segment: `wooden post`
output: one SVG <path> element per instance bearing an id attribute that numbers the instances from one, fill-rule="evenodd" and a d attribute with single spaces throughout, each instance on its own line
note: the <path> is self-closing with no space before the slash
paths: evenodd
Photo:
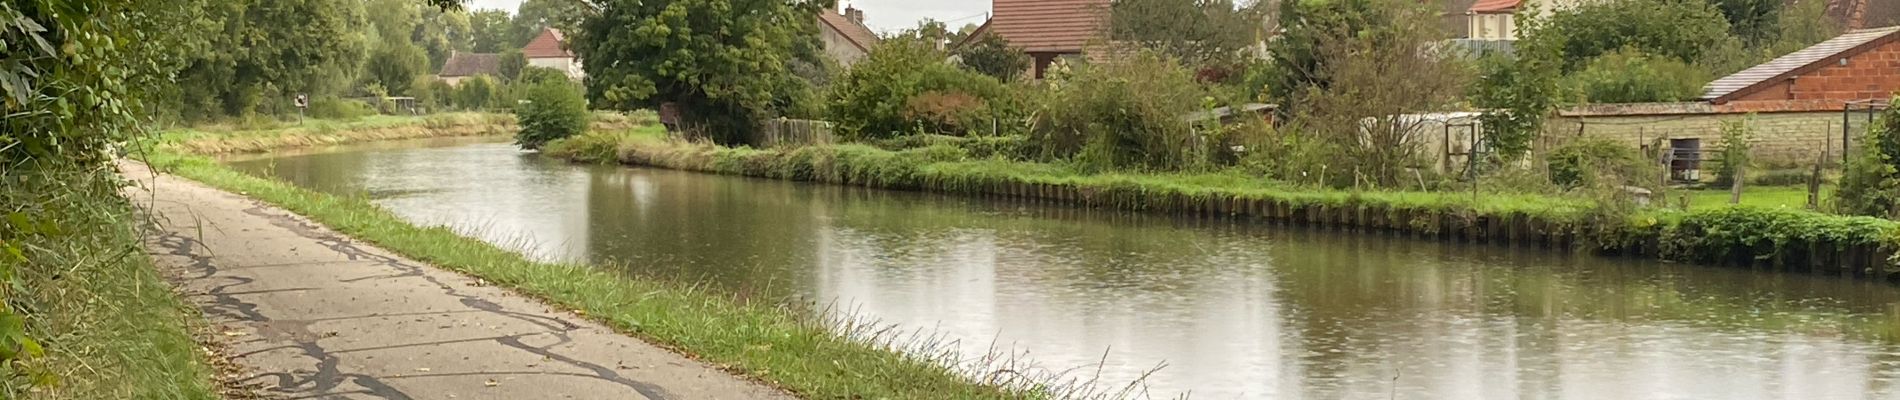
<path id="1" fill-rule="evenodd" d="M 1818 211 L 1820 208 L 1820 191 L 1823 169 L 1822 165 L 1827 161 L 1828 154 L 1825 144 L 1823 150 L 1812 169 L 1808 184 L 1808 189 L 1807 208 L 1812 211 Z"/>
<path id="2" fill-rule="evenodd" d="M 1730 204 L 1735 205 L 1739 204 L 1741 200 L 1744 188 L 1745 174 L 1746 165 L 1734 165 L 1734 175 L 1732 179 L 1731 195 Z"/>

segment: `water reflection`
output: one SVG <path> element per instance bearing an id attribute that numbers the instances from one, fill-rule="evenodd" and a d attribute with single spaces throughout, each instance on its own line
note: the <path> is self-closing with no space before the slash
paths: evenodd
<path id="1" fill-rule="evenodd" d="M 1900 367 L 1894 287 L 1866 282 L 1562 255 L 1542 250 L 1458 245 L 1385 237 L 1003 202 L 626 168 L 573 166 L 516 152 L 503 143 L 461 144 L 449 147 L 403 146 L 234 161 L 236 167 L 336 193 L 365 194 L 408 219 L 454 226 L 490 240 L 516 244 L 535 256 L 628 266 L 628 273 L 709 282 L 745 295 L 829 300 L 863 315 L 942 334 L 973 355 L 997 347 L 1021 351 L 1045 366 L 1093 377 L 1099 360 L 1101 381 L 1123 384 L 1164 363 L 1168 366 L 1143 381 L 1157 397 L 1328 399 L 1602 399 L 1900 398 L 1892 383 Z"/>

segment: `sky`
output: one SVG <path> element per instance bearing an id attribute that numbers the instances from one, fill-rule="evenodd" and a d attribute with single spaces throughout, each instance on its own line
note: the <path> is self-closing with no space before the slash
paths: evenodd
<path id="1" fill-rule="evenodd" d="M 893 32 L 914 27 L 918 21 L 928 18 L 946 22 L 950 29 L 955 30 L 967 24 L 981 24 L 990 9 L 990 0 L 840 0 L 841 5 L 853 5 L 865 11 L 867 25 L 874 30 L 883 33 Z M 476 9 L 500 9 L 513 12 L 523 0 L 469 0 L 469 7 Z"/>

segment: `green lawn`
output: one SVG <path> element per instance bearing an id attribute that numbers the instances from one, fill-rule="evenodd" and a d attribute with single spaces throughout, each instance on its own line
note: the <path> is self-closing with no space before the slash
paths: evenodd
<path id="1" fill-rule="evenodd" d="M 1808 193 L 1805 186 L 1759 186 L 1745 188 L 1740 205 L 1770 208 L 1806 209 Z M 1730 206 L 1731 192 L 1727 190 L 1689 190 L 1690 209 L 1709 209 Z M 1833 186 L 1823 186 L 1822 191 L 1822 205 L 1826 206 L 1826 201 L 1833 192 Z M 1670 193 L 1670 205 L 1676 205 L 1680 201 L 1681 191 Z"/>

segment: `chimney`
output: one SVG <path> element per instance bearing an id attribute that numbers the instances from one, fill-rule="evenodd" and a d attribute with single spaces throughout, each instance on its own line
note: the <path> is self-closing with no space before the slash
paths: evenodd
<path id="1" fill-rule="evenodd" d="M 863 10 L 858 9 L 853 6 L 849 6 L 844 11 L 846 17 L 850 20 L 859 25 L 864 25 L 864 15 Z"/>

